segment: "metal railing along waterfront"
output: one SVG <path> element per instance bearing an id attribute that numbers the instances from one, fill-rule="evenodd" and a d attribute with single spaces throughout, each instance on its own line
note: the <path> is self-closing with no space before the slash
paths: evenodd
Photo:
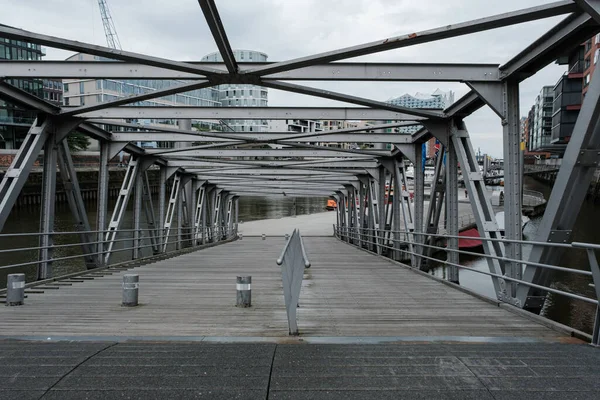
<path id="1" fill-rule="evenodd" d="M 334 233 L 337 238 L 350 244 L 379 254 L 395 260 L 410 260 L 408 265 L 413 268 L 427 261 L 435 263 L 440 266 L 445 266 L 491 277 L 494 280 L 501 280 L 514 285 L 522 285 L 596 306 L 596 315 L 593 327 L 592 344 L 600 347 L 600 269 L 595 251 L 600 251 L 600 245 L 596 244 L 576 242 L 568 243 L 556 243 L 476 237 L 456 236 L 451 235 L 374 229 L 341 227 L 334 225 Z M 589 287 L 593 289 L 593 294 L 587 293 L 576 293 L 554 287 L 535 284 L 522 279 L 480 270 L 469 266 L 435 257 L 425 249 L 430 249 L 436 252 L 454 252 L 460 255 L 490 259 L 505 263 L 514 263 L 519 267 L 523 268 L 527 266 L 586 277 L 590 280 Z M 565 249 L 585 251 L 588 259 L 588 265 L 582 266 L 587 269 L 578 269 L 506 257 L 495 256 L 483 253 L 465 250 L 448 248 L 445 243 L 449 239 L 464 239 L 494 242 L 503 246 L 514 244 L 549 247 L 559 247 Z M 440 240 L 423 243 L 426 237 Z M 504 297 L 502 293 L 497 293 L 499 301 L 503 301 Z"/>
<path id="2" fill-rule="evenodd" d="M 113 265 L 104 261 L 106 255 L 127 252 L 131 252 L 132 256 L 128 259 L 118 261 L 112 264 L 120 264 L 124 262 L 142 262 L 149 259 L 192 249 L 198 247 L 223 241 L 229 241 L 237 236 L 237 228 L 216 227 L 204 227 L 199 230 L 195 227 L 175 227 L 172 232 L 167 235 L 162 234 L 152 236 L 158 230 L 149 228 L 139 229 L 120 229 L 119 233 L 132 235 L 112 240 L 115 243 L 122 243 L 124 248 L 113 248 L 109 251 L 103 247 L 107 242 L 103 240 L 85 241 L 70 241 L 70 237 L 78 237 L 82 235 L 92 235 L 96 238 L 100 235 L 105 236 L 114 231 L 108 230 L 52 232 L 50 233 L 22 233 L 0 234 L 0 244 L 4 243 L 4 248 L 0 249 L 0 271 L 10 270 L 10 273 L 28 272 L 30 276 L 35 268 L 37 280 L 57 279 L 61 276 L 55 276 L 40 277 L 39 270 L 42 264 L 53 264 L 67 261 L 72 267 L 73 261 L 80 261 L 87 264 L 86 259 L 93 258 L 93 265 L 86 270 L 91 271 L 98 268 L 109 267 Z M 42 236 L 48 236 L 70 242 L 45 246 L 5 247 L 15 240 L 38 242 Z M 61 256 L 44 258 L 41 254 L 43 250 L 73 252 L 78 253 Z M 21 259 L 36 258 L 30 261 L 2 264 L 2 260 L 9 258 Z M 141 255 L 143 249 L 151 249 L 153 255 L 147 256 Z M 69 272 L 85 272 L 84 268 L 78 270 Z"/>

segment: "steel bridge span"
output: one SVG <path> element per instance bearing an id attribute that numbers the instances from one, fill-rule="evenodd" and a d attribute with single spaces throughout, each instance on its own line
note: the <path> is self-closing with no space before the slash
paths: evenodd
<path id="1" fill-rule="evenodd" d="M 0 37 L 109 58 L 118 62 L 0 61 L 0 98 L 38 114 L 0 185 L 0 232 L 4 226 L 37 158 L 43 157 L 42 202 L 39 232 L 32 232 L 39 246 L 1 251 L 37 252 L 37 260 L 1 267 L 13 270 L 35 265 L 37 276 L 27 285 L 25 306 L 0 309 L 2 337 L 51 341 L 55 344 L 1 342 L 0 396 L 29 395 L 34 398 L 128 395 L 140 397 L 145 387 L 160 395 L 194 398 L 219 393 L 224 399 L 242 394 L 250 398 L 314 398 L 334 392 L 341 397 L 395 396 L 404 389 L 415 396 L 458 398 L 514 398 L 527 392 L 553 392 L 581 391 L 585 399 L 597 397 L 598 353 L 590 347 L 558 344 L 574 336 L 599 345 L 600 270 L 596 256 L 599 244 L 573 242 L 573 226 L 600 159 L 600 78 L 591 81 L 536 238 L 526 242 L 522 239 L 519 83 L 600 31 L 600 2 L 593 0 L 565 0 L 285 61 L 248 65 L 236 61 L 214 0 L 198 0 L 222 58 L 222 63 L 182 62 L 113 49 L 0 25 Z M 334 197 L 339 205 L 325 237 L 304 239 L 315 268 L 306 274 L 298 311 L 301 339 L 286 338 L 279 271 L 270 264 L 286 242 L 281 238 L 240 238 L 238 214 L 240 196 Z M 505 64 L 459 64 L 361 63 L 337 61 L 564 15 L 558 24 Z M 99 104 L 58 107 L 10 85 L 12 79 L 178 79 L 184 84 Z M 352 107 L 142 107 L 139 102 L 222 84 L 248 84 L 348 103 Z M 471 91 L 446 110 L 413 109 L 308 86 L 301 81 L 430 82 L 462 82 Z M 482 107 L 490 107 L 502 123 L 505 173 L 504 235 L 497 223 L 464 119 Z M 458 178 L 460 165 L 488 267 L 496 298 L 484 300 L 459 287 L 460 255 L 469 253 L 459 249 Z M 288 119 L 375 120 L 369 127 L 294 134 L 289 132 L 198 132 L 190 129 L 191 119 Z M 65 137 L 75 130 L 101 142 L 96 222 L 89 220 Z M 593 335 L 557 325 L 526 311 L 540 311 L 549 293 L 587 303 L 596 309 Z M 243 269 L 254 272 L 257 304 L 246 311 L 224 304 L 229 280 Z M 124 309 L 110 298 L 121 289 L 120 274 L 135 265 L 150 296 L 137 308 Z M 56 244 L 54 206 L 57 180 L 64 185 L 74 220 L 76 244 Z M 123 150 L 131 155 L 114 209 L 108 210 L 108 163 Z M 441 141 L 430 200 L 426 208 L 422 144 L 433 137 Z M 555 272 L 575 275 L 591 285 L 587 293 L 572 293 L 551 285 Z M 84 259 L 88 271 L 74 276 L 55 276 L 53 265 L 72 258 Z M 150 344 L 146 341 L 222 341 L 267 341 L 273 344 L 209 345 Z M 148 169 L 159 169 L 161 189 L 156 214 L 147 179 Z M 140 119 L 178 119 L 182 129 L 150 127 L 124 121 Z M 586 252 L 587 266 L 557 266 L 560 256 L 572 251 Z M 436 280 L 421 273 L 427 262 L 440 262 L 448 267 L 447 280 Z M 174 148 L 149 150 L 133 144 L 144 141 L 174 142 Z M 408 197 L 405 165 L 414 164 L 414 199 Z M 131 251 L 132 262 L 115 265 L 112 260 L 115 251 Z M 374 144 L 374 148 L 354 149 L 326 147 L 328 143 Z M 68 246 L 82 248 L 77 256 L 59 257 L 56 250 Z M 287 347 L 287 342 L 329 342 L 323 347 Z M 133 203 L 133 228 L 124 228 L 125 210 Z M 403 126 L 420 126 L 414 135 L 388 132 Z M 454 342 L 424 348 L 395 342 Z M 117 247 L 127 233 L 132 235 L 131 248 Z M 478 348 L 455 342 L 487 342 Z M 71 346 L 59 341 L 75 338 L 80 342 Z M 357 346 L 390 341 L 395 345 Z M 575 369 L 563 368 L 573 358 Z M 151 249 L 152 257 L 144 257 L 144 248 Z M 525 258 L 523 247 L 533 247 Z"/>

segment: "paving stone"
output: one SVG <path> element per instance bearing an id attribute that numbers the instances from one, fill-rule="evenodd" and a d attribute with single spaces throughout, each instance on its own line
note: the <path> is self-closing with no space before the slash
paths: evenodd
<path id="1" fill-rule="evenodd" d="M 41 398 L 45 392 L 44 391 L 26 390 L 7 390 L 3 388 L 0 388 L 0 400 L 37 400 Z"/>
<path id="2" fill-rule="evenodd" d="M 95 391 L 83 390 L 51 390 L 42 400 L 150 400 L 160 400 L 171 399 L 184 400 L 199 399 L 222 400 L 264 400 L 266 397 L 266 388 L 262 390 L 250 390 L 244 389 L 236 390 L 206 390 L 202 389 L 190 390 L 181 390 L 159 389 L 145 390 L 141 389 L 129 390 L 99 390 Z"/>
<path id="3" fill-rule="evenodd" d="M 377 390 L 362 391 L 358 390 L 354 391 L 347 391 L 342 390 L 338 391 L 325 390 L 319 391 L 312 390 L 304 391 L 275 391 L 271 391 L 269 395 L 269 400 L 317 400 L 321 399 L 326 400 L 361 400 L 366 399 L 389 400 L 491 400 L 495 400 L 487 390 L 466 390 L 462 391 L 456 390 L 443 391 L 429 390 L 418 391 L 406 390 L 397 391 Z"/>

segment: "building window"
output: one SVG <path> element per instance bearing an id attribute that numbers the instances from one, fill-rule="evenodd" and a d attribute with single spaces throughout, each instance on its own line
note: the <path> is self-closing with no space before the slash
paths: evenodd
<path id="1" fill-rule="evenodd" d="M 596 65 L 600 54 L 600 49 L 596 49 L 595 51 L 594 58 L 594 65 Z"/>
<path id="2" fill-rule="evenodd" d="M 63 88 L 64 92 L 68 92 L 69 90 L 69 85 L 68 83 L 64 83 Z"/>
<path id="3" fill-rule="evenodd" d="M 65 106 L 69 106 L 70 104 L 69 105 L 70 101 L 70 98 L 64 98 L 64 102 Z"/>

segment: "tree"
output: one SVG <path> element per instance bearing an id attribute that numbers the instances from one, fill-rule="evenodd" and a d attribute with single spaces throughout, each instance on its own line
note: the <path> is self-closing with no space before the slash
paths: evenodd
<path id="1" fill-rule="evenodd" d="M 90 144 L 90 140 L 89 140 L 88 136 L 78 131 L 73 131 L 67 136 L 67 140 L 68 146 L 71 152 L 82 151 L 87 150 Z"/>

